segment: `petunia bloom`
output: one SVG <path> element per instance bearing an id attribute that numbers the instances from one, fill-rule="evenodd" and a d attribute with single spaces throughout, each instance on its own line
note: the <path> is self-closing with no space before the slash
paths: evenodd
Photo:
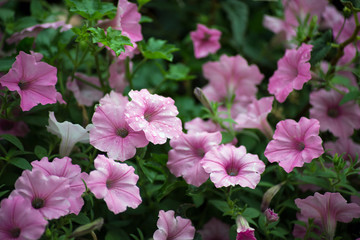
<path id="1" fill-rule="evenodd" d="M 84 204 L 84 201 L 81 196 L 85 191 L 85 186 L 82 179 L 87 179 L 87 173 L 81 171 L 80 166 L 72 164 L 69 157 L 59 158 L 55 158 L 50 163 L 47 157 L 43 157 L 40 161 L 35 161 L 31 162 L 32 167 L 33 165 L 33 170 L 38 170 L 43 172 L 47 176 L 55 176 L 67 178 L 69 180 L 70 190 L 70 195 L 68 199 L 70 203 L 69 211 L 78 215 L 81 209 Z"/>
<path id="2" fill-rule="evenodd" d="M 302 117 L 299 122 L 289 119 L 281 121 L 276 125 L 276 129 L 272 141 L 270 141 L 265 150 L 264 154 L 270 162 L 279 162 L 279 165 L 288 173 L 292 171 L 294 167 L 302 167 L 304 163 L 310 163 L 315 158 L 321 156 L 324 152 L 322 145 L 322 140 L 319 136 L 320 123 L 315 119 L 309 119 Z"/>
<path id="3" fill-rule="evenodd" d="M 125 87 L 129 84 L 126 78 L 126 69 L 125 60 L 117 59 L 110 65 L 109 70 L 109 83 L 110 87 L 116 91 L 121 93 L 124 91 Z M 130 60 L 129 62 L 129 69 L 130 71 L 132 67 L 132 63 Z"/>
<path id="4" fill-rule="evenodd" d="M 248 222 L 243 216 L 239 215 L 238 215 L 236 220 L 237 230 L 237 235 L 236 240 L 256 240 L 254 232 L 256 231 L 254 229 L 250 227 Z"/>
<path id="5" fill-rule="evenodd" d="M 175 212 L 172 210 L 167 211 L 159 210 L 159 218 L 157 224 L 158 230 L 155 231 L 153 237 L 154 240 L 193 240 L 195 233 L 195 229 L 192 225 L 190 219 L 185 219 L 179 216 L 174 217 Z"/>
<path id="6" fill-rule="evenodd" d="M 326 150 L 330 150 L 328 152 L 332 155 L 334 156 L 336 152 L 339 156 L 340 155 L 344 154 L 342 159 L 348 160 L 350 159 L 355 160 L 357 156 L 360 157 L 360 144 L 353 142 L 351 138 L 340 138 L 335 142 L 326 142 L 324 145 Z"/>
<path id="7" fill-rule="evenodd" d="M 176 117 L 178 114 L 177 108 L 174 104 L 174 100 L 169 97 L 165 97 L 155 94 L 150 94 L 147 89 L 143 89 L 140 91 L 136 91 L 132 90 L 128 93 L 132 100 L 126 105 L 125 114 L 125 119 L 126 121 L 134 131 L 144 131 L 146 138 L 154 144 L 164 144 L 168 138 L 178 137 L 182 132 L 182 124 L 180 119 Z"/>
<path id="8" fill-rule="evenodd" d="M 32 208 L 29 201 L 20 196 L 15 196 L 1 200 L 0 215 L 0 239 L 6 240 L 10 239 L 25 240 L 33 240 L 40 239 L 46 228 L 47 222 L 41 214 L 37 211 Z"/>
<path id="9" fill-rule="evenodd" d="M 352 135 L 355 129 L 360 129 L 360 106 L 353 101 L 350 101 L 340 105 L 340 102 L 343 97 L 343 95 L 339 93 L 334 90 L 327 91 L 322 89 L 318 91 L 310 93 L 310 104 L 313 106 L 310 110 L 310 117 L 317 119 L 320 123 L 320 130 L 324 131 L 328 130 L 336 136 L 339 137 L 346 138 Z"/>
<path id="10" fill-rule="evenodd" d="M 201 24 L 197 24 L 197 30 L 192 32 L 191 31 L 190 36 L 193 42 L 194 48 L 195 57 L 198 58 L 202 58 L 208 56 L 209 53 L 214 53 L 221 48 L 219 41 L 221 36 L 221 32 L 219 30 L 206 28 L 206 26 Z"/>
<path id="11" fill-rule="evenodd" d="M 201 132 L 190 133 L 181 135 L 177 138 L 170 139 L 170 145 L 173 149 L 169 151 L 168 158 L 167 166 L 174 175 L 178 177 L 182 176 L 188 184 L 191 184 L 198 187 L 206 181 L 209 177 L 209 173 L 205 172 L 203 168 L 200 163 L 208 151 L 209 151 L 214 147 L 218 146 L 222 140 L 222 136 L 220 132 L 212 133 Z"/>
<path id="12" fill-rule="evenodd" d="M 264 172 L 265 168 L 265 164 L 260 160 L 257 155 L 251 154 L 246 153 L 246 149 L 243 145 L 237 148 L 232 145 L 221 145 L 216 148 L 212 148 L 206 155 L 203 159 L 201 163 L 205 171 L 210 174 L 210 178 L 217 188 L 224 187 L 239 185 L 243 187 L 248 187 L 254 189 L 260 180 L 260 174 Z"/>
<path id="13" fill-rule="evenodd" d="M 89 143 L 89 135 L 88 131 L 93 127 L 90 123 L 85 129 L 78 124 L 74 124 L 68 121 L 62 122 L 58 122 L 55 117 L 54 112 L 49 112 L 49 124 L 47 127 L 48 132 L 58 136 L 61 140 L 59 152 L 60 156 L 69 156 L 73 148 L 77 142 L 85 143 Z"/>
<path id="14" fill-rule="evenodd" d="M 212 218 L 204 225 L 202 229 L 198 231 L 202 237 L 203 240 L 213 240 L 217 239 L 226 240 L 230 240 L 229 235 L 230 227 L 228 224 L 224 223 L 216 218 Z"/>
<path id="15" fill-rule="evenodd" d="M 139 189 L 136 185 L 139 177 L 134 173 L 135 169 L 131 166 L 124 163 L 119 163 L 102 155 L 99 155 L 95 158 L 94 163 L 96 170 L 90 172 L 89 176 L 86 180 L 87 186 L 97 199 L 104 199 L 107 205 L 109 210 L 117 214 L 125 211 L 127 207 L 137 208 L 142 201 L 140 194 Z"/>
<path id="16" fill-rule="evenodd" d="M 44 62 L 37 61 L 35 55 L 27 54 L 21 50 L 10 70 L 7 74 L 0 78 L 0 85 L 7 87 L 11 91 L 17 91 L 21 98 L 20 105 L 23 111 L 28 111 L 39 103 L 43 105 L 56 103 L 58 99 L 63 101 L 60 95 L 56 90 L 55 85 L 57 81 L 57 69 L 54 67 Z"/>
<path id="17" fill-rule="evenodd" d="M 100 100 L 100 106 L 97 107 L 92 119 L 94 127 L 90 131 L 90 144 L 96 148 L 107 153 L 110 158 L 117 160 L 124 161 L 135 156 L 137 148 L 145 147 L 148 143 L 148 142 L 143 131 L 134 131 L 125 120 L 125 116 L 124 113 L 126 104 L 129 102 L 127 98 L 118 93 L 112 91 L 111 93 Z"/>
<path id="18" fill-rule="evenodd" d="M 360 218 L 360 206 L 354 203 L 349 203 L 344 199 L 340 193 L 333 193 L 327 192 L 323 195 L 316 192 L 314 196 L 310 196 L 305 199 L 295 199 L 295 203 L 297 207 L 301 209 L 301 215 L 307 218 L 312 218 L 315 220 L 320 220 L 323 228 L 323 232 L 325 232 L 329 239 L 333 239 L 334 235 L 335 235 L 336 225 L 337 222 L 342 222 L 347 223 L 351 222 L 353 218 Z"/>
<path id="19" fill-rule="evenodd" d="M 211 120 L 206 120 L 208 121 L 202 120 L 203 119 L 197 117 L 192 120 L 187 122 L 184 125 L 186 126 L 184 127 L 188 132 L 204 132 L 213 133 L 219 131 L 221 131 L 221 127 L 217 124 L 215 123 Z"/>
<path id="20" fill-rule="evenodd" d="M 278 69 L 274 72 L 273 76 L 269 79 L 268 90 L 271 94 L 274 94 L 276 99 L 281 103 L 284 102 L 287 97 L 293 90 L 293 89 L 300 90 L 302 89 L 304 84 L 311 79 L 310 67 L 311 67 L 309 62 L 311 55 L 312 45 L 304 44 L 304 43 L 296 50 L 294 49 L 286 50 L 285 55 L 277 62 Z"/>

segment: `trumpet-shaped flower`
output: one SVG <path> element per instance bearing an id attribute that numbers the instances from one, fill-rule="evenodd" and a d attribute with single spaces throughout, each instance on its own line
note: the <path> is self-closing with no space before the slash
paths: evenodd
<path id="1" fill-rule="evenodd" d="M 1 200 L 0 215 L 0 239 L 7 240 L 13 239 L 24 240 L 34 240 L 39 239 L 44 232 L 47 222 L 41 214 L 37 211 L 32 208 L 29 201 L 20 196 L 15 196 Z"/>
<path id="2" fill-rule="evenodd" d="M 315 119 L 309 119 L 302 117 L 298 123 L 291 119 L 281 121 L 276 125 L 276 129 L 272 141 L 270 141 L 265 150 L 264 155 L 268 158 L 269 162 L 279 162 L 279 165 L 288 173 L 292 171 L 294 167 L 302 167 L 304 163 L 309 163 L 315 158 L 321 156 L 324 152 L 322 145 L 322 140 L 319 136 L 320 123 Z"/>
<path id="3" fill-rule="evenodd" d="M 221 36 L 221 32 L 219 30 L 206 28 L 206 26 L 201 24 L 197 24 L 197 30 L 190 33 L 190 36 L 193 42 L 194 48 L 195 57 L 198 58 L 202 58 L 208 56 L 209 53 L 214 53 L 221 48 L 219 41 Z"/>
<path id="4" fill-rule="evenodd" d="M 320 220 L 323 230 L 331 240 L 334 237 L 336 228 L 336 222 L 342 222 L 347 223 L 351 222 L 353 218 L 360 218 L 360 206 L 354 203 L 349 203 L 344 199 L 340 193 L 333 193 L 327 192 L 323 195 L 316 192 L 314 196 L 310 196 L 305 199 L 295 199 L 295 203 L 297 207 L 301 209 L 301 215 L 307 218 L 312 218 L 315 220 Z"/>
<path id="5" fill-rule="evenodd" d="M 254 233 L 255 231 L 254 229 L 250 227 L 248 222 L 243 216 L 239 215 L 236 220 L 237 230 L 237 235 L 236 240 L 256 240 Z"/>
<path id="6" fill-rule="evenodd" d="M 352 135 L 354 130 L 360 128 L 360 109 L 359 105 L 352 101 L 347 102 L 341 105 L 340 102 L 343 96 L 343 95 L 333 90 L 328 91 L 324 90 L 319 90 L 310 94 L 310 104 L 313 106 L 310 110 L 310 117 L 319 120 L 320 124 L 320 130 L 324 131 L 328 130 L 336 136 L 339 137 L 346 138 Z"/>
<path id="7" fill-rule="evenodd" d="M 84 201 L 81 196 L 85 191 L 85 186 L 82 180 L 87 178 L 87 174 L 85 172 L 81 172 L 81 168 L 77 165 L 72 164 L 70 158 L 66 157 L 60 159 L 56 158 L 50 163 L 47 157 L 43 157 L 40 161 L 35 161 L 31 162 L 32 167 L 33 165 L 33 170 L 39 170 L 43 172 L 47 176 L 55 176 L 67 178 L 69 180 L 70 190 L 70 196 L 68 199 L 70 203 L 70 207 L 69 209 L 70 213 L 80 214 L 79 213 L 81 209 L 84 204 Z"/>
<path id="8" fill-rule="evenodd" d="M 217 188 L 224 187 L 239 185 L 243 187 L 248 187 L 254 189 L 260 180 L 260 174 L 264 172 L 265 168 L 265 164 L 260 160 L 257 155 L 251 154 L 246 153 L 246 149 L 244 146 L 236 147 L 232 145 L 220 145 L 219 147 L 213 148 L 206 154 L 201 163 L 205 171 L 210 174 L 210 178 Z"/>
<path id="9" fill-rule="evenodd" d="M 188 184 L 199 186 L 205 182 L 209 177 L 209 173 L 205 172 L 203 168 L 200 163 L 208 151 L 215 147 L 219 145 L 222 139 L 222 136 L 220 132 L 211 133 L 203 132 L 193 132 L 195 133 L 181 134 L 178 138 L 174 138 L 170 140 L 170 145 L 173 149 L 169 151 L 169 155 L 168 159 L 167 166 L 174 175 L 178 177 L 182 176 Z"/>
<path id="10" fill-rule="evenodd" d="M 284 102 L 287 97 L 294 89 L 301 90 L 304 84 L 311 79 L 311 75 L 310 70 L 311 65 L 308 62 L 311 56 L 310 53 L 312 49 L 312 45 L 304 44 L 304 43 L 296 50 L 294 49 L 286 50 L 284 57 L 279 60 L 277 64 L 278 68 L 274 73 L 274 75 L 269 79 L 268 90 L 271 94 L 274 94 L 276 99 L 280 102 Z"/>
<path id="11" fill-rule="evenodd" d="M 137 208 L 142 201 L 140 196 L 139 189 L 136 185 L 139 177 L 134 173 L 135 169 L 131 166 L 124 163 L 120 163 L 116 162 L 112 159 L 107 158 L 103 155 L 98 155 L 94 161 L 96 170 L 90 172 L 89 176 L 86 181 L 88 187 L 95 196 L 96 198 L 101 199 L 103 198 L 107 205 L 109 210 L 117 214 L 125 211 L 127 207 Z"/>
<path id="12" fill-rule="evenodd" d="M 155 231 L 153 236 L 154 240 L 193 240 L 195 233 L 195 229 L 192 225 L 190 219 L 185 219 L 179 216 L 174 217 L 175 212 L 172 210 L 167 211 L 159 210 L 159 218 L 157 224 L 158 230 Z"/>
<path id="13" fill-rule="evenodd" d="M 61 123 L 57 121 L 55 117 L 54 112 L 49 112 L 49 124 L 47 127 L 48 132 L 58 136 L 61 140 L 59 154 L 60 152 L 60 156 L 69 156 L 74 146 L 78 142 L 85 143 L 89 143 L 89 132 L 88 134 L 89 129 L 93 127 L 90 123 L 85 129 L 78 124 L 74 124 L 70 122 L 66 121 Z"/>
<path id="14" fill-rule="evenodd" d="M 202 237 L 203 240 L 213 240 L 217 239 L 226 240 L 230 240 L 229 235 L 230 227 L 228 224 L 224 223 L 216 218 L 213 218 L 205 224 L 202 229 L 198 231 Z"/>
<path id="15" fill-rule="evenodd" d="M 180 119 L 175 116 L 178 114 L 177 108 L 174 104 L 174 100 L 169 97 L 165 97 L 154 94 L 150 94 L 147 89 L 143 89 L 140 91 L 136 91 L 132 90 L 128 93 L 132 100 L 126 105 L 125 114 L 125 119 L 126 121 L 134 131 L 144 131 L 147 140 L 155 144 L 164 144 L 168 138 L 178 137 L 182 132 L 182 124 Z"/>
<path id="16" fill-rule="evenodd" d="M 125 107 L 128 102 L 128 99 L 120 94 L 115 92 L 112 92 L 99 102 L 101 106 L 97 107 L 92 119 L 94 126 L 90 131 L 90 144 L 99 150 L 107 152 L 109 157 L 117 160 L 124 161 L 133 157 L 136 153 L 136 148 L 145 147 L 148 143 L 148 142 L 143 131 L 134 131 L 125 120 L 125 114 L 124 116 Z"/>
<path id="17" fill-rule="evenodd" d="M 33 54 L 29 55 L 21 51 L 20 52 L 8 73 L 0 78 L 0 85 L 7 87 L 11 91 L 17 91 L 21 98 L 20 105 L 23 111 L 27 111 L 40 103 L 43 105 L 55 103 L 58 101 L 63 102 L 61 95 L 56 90 L 55 85 L 57 81 L 57 69 L 54 67 L 44 62 L 40 62 L 36 60 L 36 56 Z"/>
<path id="18" fill-rule="evenodd" d="M 69 199 L 70 195 L 70 187 L 68 178 L 51 175 L 46 176 L 42 171 L 38 170 L 28 171 L 30 170 L 25 170 L 15 183 L 15 189 L 10 196 L 16 196 L 20 195 L 30 202 L 31 202 L 32 208 L 36 210 L 41 213 L 44 217 L 50 220 L 52 219 L 56 219 L 62 216 L 69 214 L 70 203 L 68 199 Z"/>

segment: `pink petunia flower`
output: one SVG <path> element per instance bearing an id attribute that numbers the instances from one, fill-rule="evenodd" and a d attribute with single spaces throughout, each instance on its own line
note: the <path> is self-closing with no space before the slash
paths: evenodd
<path id="1" fill-rule="evenodd" d="M 298 222 L 299 221 L 301 221 L 305 223 L 305 226 L 298 224 L 294 224 L 294 228 L 292 233 L 295 238 L 297 238 L 304 239 L 308 231 L 315 234 L 320 236 L 323 232 L 323 227 L 320 219 L 314 219 L 311 229 L 308 223 L 308 218 L 304 216 L 299 213 L 296 214 Z M 316 239 L 310 238 L 307 239 L 311 240 L 315 240 Z"/>
<path id="2" fill-rule="evenodd" d="M 46 228 L 47 222 L 41 214 L 37 211 L 32 208 L 29 201 L 20 196 L 15 196 L 1 200 L 0 215 L 0 239 L 6 240 L 10 239 L 25 240 L 33 240 L 40 239 Z"/>
<path id="3" fill-rule="evenodd" d="M 190 219 L 185 219 L 179 216 L 174 217 L 175 212 L 172 210 L 167 211 L 159 210 L 159 218 L 157 224 L 158 230 L 155 231 L 153 237 L 154 240 L 193 240 L 195 233 L 195 229 L 192 225 Z"/>
<path id="4" fill-rule="evenodd" d="M 148 142 L 143 131 L 134 131 L 125 120 L 125 116 L 124 113 L 126 104 L 129 102 L 127 98 L 118 93 L 112 91 L 111 93 L 106 95 L 103 99 L 100 100 L 100 106 L 97 107 L 92 119 L 94 126 L 90 131 L 90 144 L 99 150 L 107 152 L 109 157 L 117 160 L 124 161 L 135 156 L 137 148 L 145 147 L 148 143 Z"/>
<path id="5" fill-rule="evenodd" d="M 85 81 L 95 85 L 96 86 L 100 87 L 100 82 L 98 78 L 96 77 L 91 77 L 86 75 L 78 72 L 74 74 L 75 77 L 73 81 L 71 81 L 71 77 L 68 78 L 67 83 L 66 85 L 69 90 L 72 91 L 78 103 L 78 104 L 86 106 L 92 106 L 94 102 L 97 102 L 103 96 L 103 92 L 76 79 L 76 77 L 80 78 Z"/>
<path id="6" fill-rule="evenodd" d="M 256 240 L 254 232 L 256 231 L 254 229 L 250 227 L 248 222 L 243 216 L 239 215 L 238 215 L 236 220 L 237 230 L 237 235 L 236 240 Z"/>
<path id="7" fill-rule="evenodd" d="M 266 218 L 267 222 L 275 222 L 279 220 L 279 218 L 278 214 L 274 212 L 275 211 L 269 208 L 267 208 L 264 213 Z"/>
<path id="8" fill-rule="evenodd" d="M 54 67 L 44 62 L 38 62 L 34 55 L 27 54 L 21 51 L 17 57 L 9 72 L 7 74 L 0 78 L 0 85 L 7 87 L 11 91 L 17 91 L 21 98 L 20 105 L 23 111 L 28 111 L 39 103 L 43 105 L 56 103 L 60 94 L 56 90 L 55 85 L 57 81 L 57 69 Z"/>
<path id="9" fill-rule="evenodd" d="M 109 79 L 109 83 L 110 87 L 116 91 L 121 93 L 124 91 L 125 87 L 129 84 L 126 78 L 126 68 L 125 61 L 120 59 L 117 59 L 110 65 L 109 70 L 109 75 L 110 73 Z M 130 71 L 131 71 L 133 63 L 130 60 L 129 65 Z"/>
<path id="10" fill-rule="evenodd" d="M 3 134 L 9 134 L 20 137 L 24 137 L 29 131 L 29 127 L 28 126 L 25 122 L 21 121 L 15 121 L 4 119 L 0 119 L 0 135 Z"/>
<path id="11" fill-rule="evenodd" d="M 68 199 L 69 199 L 70 195 L 70 187 L 68 178 L 50 175 L 46 176 L 42 171 L 38 170 L 28 171 L 30 170 L 25 170 L 15 183 L 15 189 L 10 196 L 16 196 L 20 195 L 26 199 L 31 202 L 32 208 L 40 212 L 43 216 L 49 220 L 53 219 L 57 219 L 62 216 L 69 214 L 70 203 Z"/>
<path id="12" fill-rule="evenodd" d="M 305 199 L 295 199 L 295 203 L 297 207 L 301 209 L 301 214 L 306 218 L 312 218 L 316 220 L 320 220 L 324 231 L 329 238 L 329 239 L 333 239 L 334 235 L 335 235 L 336 225 L 337 222 L 342 222 L 347 223 L 351 222 L 353 218 L 360 218 L 360 206 L 354 203 L 349 203 L 344 199 L 340 193 L 333 193 L 327 192 L 323 195 L 316 192 L 314 196 L 310 196 Z"/>
<path id="13" fill-rule="evenodd" d="M 81 172 L 81 168 L 77 165 L 71 164 L 71 159 L 67 157 L 61 158 L 56 158 L 50 163 L 47 157 L 43 157 L 40 161 L 35 161 L 31 162 L 32 167 L 33 165 L 33 170 L 38 170 L 43 172 L 47 176 L 55 176 L 67 178 L 69 180 L 70 190 L 70 195 L 68 199 L 70 203 L 70 207 L 69 209 L 70 213 L 80 214 L 79 213 L 81 209 L 84 204 L 84 199 L 80 196 L 86 191 L 85 186 L 82 180 L 87 178 L 87 173 Z"/>
<path id="14" fill-rule="evenodd" d="M 165 97 L 154 94 L 150 94 L 147 89 L 143 89 L 140 91 L 136 91 L 132 90 L 128 93 L 132 100 L 126 105 L 125 114 L 125 119 L 126 121 L 134 131 L 144 131 L 146 138 L 154 144 L 164 144 L 168 138 L 178 137 L 182 132 L 182 124 L 180 119 L 175 116 L 178 114 L 177 108 L 174 104 L 174 100 L 169 97 Z"/>
<path id="15" fill-rule="evenodd" d="M 107 205 L 109 210 L 117 214 L 125 211 L 127 207 L 137 208 L 142 201 L 140 196 L 139 189 L 136 185 L 139 177 L 134 173 L 135 169 L 131 166 L 124 163 L 120 163 L 116 162 L 112 159 L 107 158 L 103 155 L 99 155 L 95 158 L 94 163 L 96 170 L 90 172 L 89 176 L 86 180 L 87 185 L 96 198 L 101 199 L 103 198 Z"/>
<path id="16" fill-rule="evenodd" d="M 326 150 L 330 150 L 328 152 L 332 155 L 334 156 L 336 152 L 339 155 L 344 154 L 342 159 L 348 160 L 353 159 L 351 160 L 356 160 L 356 156 L 360 157 L 360 144 L 353 142 L 351 138 L 340 138 L 335 142 L 326 142 L 324 145 Z"/>
<path id="17" fill-rule="evenodd" d="M 195 57 L 198 58 L 203 58 L 207 56 L 211 53 L 215 53 L 216 51 L 220 49 L 221 46 L 219 42 L 221 36 L 221 32 L 219 30 L 215 29 L 210 29 L 206 27 L 207 26 L 201 24 L 197 24 L 197 30 L 192 32 L 191 31 L 190 36 L 193 42 L 194 48 Z"/>
<path id="18" fill-rule="evenodd" d="M 213 240 L 217 239 L 226 240 L 230 240 L 229 235 L 230 227 L 228 224 L 224 223 L 216 218 L 211 218 L 203 227 L 202 229 L 198 231 L 202 237 L 202 240 Z"/>
<path id="19" fill-rule="evenodd" d="M 267 120 L 267 115 L 271 112 L 272 108 L 272 104 L 274 99 L 273 97 L 264 97 L 258 100 L 255 99 L 252 103 L 247 106 L 247 111 L 238 115 L 235 120 L 237 122 L 236 129 L 249 128 L 256 128 L 260 130 L 266 136 L 271 140 L 273 133 L 273 131 Z"/>
<path id="20" fill-rule="evenodd" d="M 243 187 L 248 187 L 254 189 L 260 180 L 260 174 L 264 172 L 265 168 L 265 164 L 260 160 L 257 155 L 251 154 L 247 154 L 245 146 L 236 147 L 232 145 L 221 145 L 216 148 L 212 148 L 206 155 L 203 159 L 201 163 L 205 171 L 210 174 L 210 178 L 217 188 L 224 187 L 239 185 Z"/>
<path id="21" fill-rule="evenodd" d="M 274 94 L 276 99 L 280 102 L 284 102 L 287 97 L 294 89 L 301 90 L 304 84 L 311 79 L 310 67 L 312 66 L 308 62 L 311 56 L 310 53 L 312 49 L 312 45 L 304 44 L 304 43 L 296 50 L 294 49 L 286 50 L 284 57 L 279 60 L 277 64 L 278 68 L 273 75 L 269 80 L 268 89 L 269 93 Z"/>
<path id="22" fill-rule="evenodd" d="M 265 150 L 264 154 L 270 162 L 279 162 L 279 165 L 288 173 L 292 171 L 294 167 L 302 167 L 304 163 L 309 163 L 315 158 L 321 156 L 324 152 L 322 145 L 322 140 L 319 136 L 320 123 L 315 119 L 308 119 L 303 117 L 297 122 L 291 119 L 281 121 L 276 125 L 276 129 L 272 141 L 270 141 Z"/>
<path id="23" fill-rule="evenodd" d="M 74 124 L 68 121 L 62 122 L 58 122 L 55 117 L 54 112 L 49 112 L 49 124 L 47 127 L 47 131 L 61 138 L 61 140 L 59 152 L 60 156 L 69 156 L 73 148 L 77 142 L 85 143 L 89 143 L 89 130 L 93 127 L 90 123 L 85 129 L 78 124 Z"/>
<path id="24" fill-rule="evenodd" d="M 168 158 L 167 166 L 174 175 L 178 177 L 182 176 L 188 184 L 191 184 L 198 187 L 206 181 L 209 177 L 209 173 L 205 172 L 203 168 L 200 163 L 206 154 L 208 152 L 214 147 L 218 146 L 222 140 L 222 136 L 220 132 L 211 133 L 203 132 L 193 132 L 181 135 L 177 138 L 170 139 L 170 145 L 173 149 L 169 151 Z"/>
<path id="25" fill-rule="evenodd" d="M 336 136 L 339 137 L 346 138 L 352 135 L 354 130 L 360 128 L 360 106 L 353 101 L 350 101 L 344 104 L 340 105 L 340 102 L 343 96 L 343 95 L 339 93 L 334 90 L 327 91 L 322 89 L 318 91 L 310 93 L 310 104 L 313 106 L 310 110 L 310 117 L 319 120 L 320 124 L 320 130 L 324 131 L 328 130 Z"/>
<path id="26" fill-rule="evenodd" d="M 221 127 L 217 124 L 215 123 L 211 120 L 206 120 L 208 121 L 202 120 L 203 119 L 197 117 L 192 120 L 185 123 L 185 127 L 184 128 L 189 132 L 187 133 L 194 132 L 204 132 L 213 133 L 219 131 L 221 131 Z"/>

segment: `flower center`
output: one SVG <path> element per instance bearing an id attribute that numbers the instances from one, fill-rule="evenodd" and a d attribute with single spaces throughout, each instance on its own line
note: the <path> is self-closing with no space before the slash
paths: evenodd
<path id="1" fill-rule="evenodd" d="M 327 112 L 327 115 L 332 118 L 337 118 L 340 114 L 340 112 L 338 108 L 334 107 L 333 108 L 329 108 Z"/>
<path id="2" fill-rule="evenodd" d="M 32 206 L 36 209 L 39 209 L 43 207 L 45 203 L 43 199 L 39 198 L 35 198 L 32 202 Z"/>
<path id="3" fill-rule="evenodd" d="M 113 186 L 113 181 L 109 180 L 108 181 L 107 179 L 106 184 L 107 189 L 111 189 Z"/>
<path id="4" fill-rule="evenodd" d="M 150 122 L 151 120 L 152 115 L 149 113 L 144 113 L 144 117 L 147 122 Z"/>
<path id="5" fill-rule="evenodd" d="M 10 230 L 10 234 L 12 238 L 18 238 L 20 236 L 21 230 L 20 228 L 16 227 Z"/>
<path id="6" fill-rule="evenodd" d="M 122 128 L 118 129 L 117 128 L 116 133 L 117 135 L 123 138 L 127 137 L 129 133 L 127 130 L 128 129 Z"/>
<path id="7" fill-rule="evenodd" d="M 302 142 L 297 142 L 295 148 L 299 151 L 303 151 L 305 148 L 305 144 Z"/>
<path id="8" fill-rule="evenodd" d="M 230 167 L 226 169 L 227 174 L 230 176 L 237 176 L 239 172 L 240 171 L 236 168 L 234 167 Z"/>
<path id="9" fill-rule="evenodd" d="M 208 41 L 210 39 L 211 35 L 207 33 L 205 33 L 203 38 L 202 41 Z"/>
<path id="10" fill-rule="evenodd" d="M 205 153 L 205 151 L 203 149 L 199 148 L 200 149 L 196 149 L 196 155 L 202 158 L 204 157 Z"/>
<path id="11" fill-rule="evenodd" d="M 28 89 L 30 84 L 27 82 L 21 82 L 21 80 L 18 84 L 19 88 L 22 90 L 27 90 Z"/>

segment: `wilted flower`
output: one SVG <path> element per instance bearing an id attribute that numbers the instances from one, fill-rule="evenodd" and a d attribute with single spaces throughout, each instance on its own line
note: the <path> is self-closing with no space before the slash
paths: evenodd
<path id="1" fill-rule="evenodd" d="M 195 57 L 197 58 L 201 58 L 205 57 L 210 53 L 215 53 L 221 47 L 219 41 L 221 36 L 221 32 L 219 30 L 206 28 L 206 26 L 201 24 L 197 24 L 197 28 L 196 31 L 191 32 L 190 35 L 193 42 L 194 48 Z"/>

